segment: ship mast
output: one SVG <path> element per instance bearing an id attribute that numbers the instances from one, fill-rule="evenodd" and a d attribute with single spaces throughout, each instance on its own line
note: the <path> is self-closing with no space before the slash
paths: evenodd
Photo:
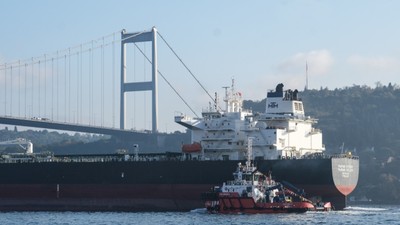
<path id="1" fill-rule="evenodd" d="M 225 87 L 221 87 L 225 89 L 225 100 L 224 98 L 225 104 L 225 112 L 228 112 L 229 108 L 229 104 L 227 99 L 229 98 L 228 94 L 228 90 L 229 86 L 223 86 Z"/>
<path id="2" fill-rule="evenodd" d="M 230 91 L 228 91 L 228 86 L 223 87 L 225 90 L 225 96 L 224 100 L 226 104 L 226 112 L 241 112 L 242 110 L 242 97 L 240 92 L 236 92 L 235 90 L 235 86 L 234 79 L 232 79 L 232 83 L 230 89 Z"/>
<path id="3" fill-rule="evenodd" d="M 305 90 L 308 90 L 308 64 L 306 60 L 306 83 Z"/>

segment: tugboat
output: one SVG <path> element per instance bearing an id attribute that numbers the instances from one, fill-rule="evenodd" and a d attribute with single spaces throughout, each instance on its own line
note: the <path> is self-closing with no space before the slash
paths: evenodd
<path id="1" fill-rule="evenodd" d="M 246 165 L 239 163 L 237 169 L 233 174 L 234 180 L 223 183 L 222 187 L 215 186 L 211 192 L 202 193 L 202 197 L 205 202 L 205 206 L 208 212 L 213 213 L 247 213 L 251 214 L 258 213 L 303 213 L 309 211 L 330 211 L 332 207 L 330 202 L 314 202 L 304 197 L 304 191 L 297 188 L 287 182 L 277 182 L 272 179 L 271 173 L 266 175 L 258 171 L 256 167 L 251 163 L 252 151 L 251 143 L 253 139 L 249 138 L 248 155 Z"/>

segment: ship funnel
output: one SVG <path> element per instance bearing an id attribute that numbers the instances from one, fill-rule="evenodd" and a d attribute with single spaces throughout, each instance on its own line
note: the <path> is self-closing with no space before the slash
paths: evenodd
<path id="1" fill-rule="evenodd" d="M 271 91 L 267 94 L 266 109 L 266 113 L 273 114 L 279 114 L 281 115 L 286 114 L 294 116 L 304 116 L 304 109 L 303 104 L 301 98 L 299 98 L 297 88 L 293 92 L 291 89 L 283 90 L 284 85 L 281 83 L 276 86 L 275 91 Z"/>

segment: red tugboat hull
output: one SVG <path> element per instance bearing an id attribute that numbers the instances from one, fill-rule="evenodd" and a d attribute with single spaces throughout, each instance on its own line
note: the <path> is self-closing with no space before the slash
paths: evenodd
<path id="1" fill-rule="evenodd" d="M 233 214 L 237 213 L 256 214 L 296 213 L 304 213 L 308 211 L 331 211 L 331 205 L 329 202 L 319 206 L 316 206 L 310 202 L 306 201 L 302 202 L 292 202 L 256 203 L 252 197 L 245 197 L 239 196 L 239 194 L 235 192 L 227 192 L 218 194 L 218 199 L 214 200 L 206 201 L 205 205 L 207 210 L 211 213 Z"/>

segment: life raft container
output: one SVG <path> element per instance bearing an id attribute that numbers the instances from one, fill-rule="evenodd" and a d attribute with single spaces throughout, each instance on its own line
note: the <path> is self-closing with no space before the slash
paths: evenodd
<path id="1" fill-rule="evenodd" d="M 182 152 L 187 153 L 191 153 L 200 152 L 202 148 L 200 143 L 196 142 L 195 142 L 191 144 L 183 144 L 182 147 Z"/>

